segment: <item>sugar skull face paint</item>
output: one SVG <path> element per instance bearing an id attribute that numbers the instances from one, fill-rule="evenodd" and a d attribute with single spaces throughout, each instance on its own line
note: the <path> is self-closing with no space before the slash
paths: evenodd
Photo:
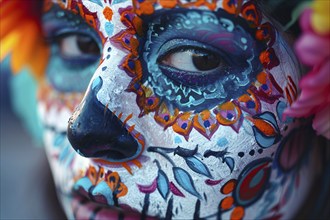
<path id="1" fill-rule="evenodd" d="M 52 42 L 52 56 L 47 73 L 49 86 L 42 87 L 39 110 L 46 128 L 45 141 L 56 184 L 68 217 L 102 218 L 157 217 L 171 219 L 213 218 L 250 219 L 292 217 L 307 193 L 314 175 L 315 160 L 311 148 L 312 139 L 308 125 L 282 116 L 283 109 L 294 100 L 298 91 L 296 85 L 299 75 L 297 65 L 281 35 L 253 1 L 164 1 L 68 0 L 50 3 L 43 20 L 47 38 Z M 70 118 L 67 135 L 71 143 L 66 139 L 66 123 L 77 103 L 71 100 L 78 100 L 92 75 L 85 97 Z"/>

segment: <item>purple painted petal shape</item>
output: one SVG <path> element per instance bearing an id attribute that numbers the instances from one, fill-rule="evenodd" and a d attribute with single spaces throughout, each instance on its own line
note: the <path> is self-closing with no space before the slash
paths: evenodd
<path id="1" fill-rule="evenodd" d="M 219 184 L 221 182 L 222 182 L 223 179 L 218 180 L 214 180 L 208 179 L 204 181 L 206 182 L 205 183 L 208 185 L 213 186 Z"/>
<path id="2" fill-rule="evenodd" d="M 185 195 L 176 187 L 172 181 L 170 183 L 170 190 L 174 195 L 182 197 L 185 197 Z"/>
<path id="3" fill-rule="evenodd" d="M 147 193 L 152 193 L 156 190 L 157 186 L 157 178 L 150 184 L 152 185 L 144 186 L 146 185 L 141 185 L 137 184 L 139 191 L 146 194 Z"/>

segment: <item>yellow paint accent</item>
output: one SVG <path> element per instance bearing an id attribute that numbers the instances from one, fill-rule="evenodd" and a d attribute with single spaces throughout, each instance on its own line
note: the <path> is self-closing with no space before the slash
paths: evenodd
<path id="1" fill-rule="evenodd" d="M 2 61 L 11 51 L 14 46 L 17 45 L 20 37 L 20 33 L 19 31 L 15 31 L 13 32 L 12 32 L 3 39 L 1 40 L 0 55 L 0 61 Z"/>
<path id="2" fill-rule="evenodd" d="M 329 34 L 330 32 L 330 0 L 315 0 L 312 5 L 313 13 L 311 19 L 311 21 L 313 28 L 317 33 L 322 34 Z"/>

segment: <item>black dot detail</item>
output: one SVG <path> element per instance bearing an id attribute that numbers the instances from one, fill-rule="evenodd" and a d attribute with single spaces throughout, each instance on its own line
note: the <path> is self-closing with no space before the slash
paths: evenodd
<path id="1" fill-rule="evenodd" d="M 263 153 L 263 149 L 258 149 L 258 153 L 261 154 Z"/>
<path id="2" fill-rule="evenodd" d="M 242 158 L 243 156 L 244 158 L 244 152 L 240 152 L 239 151 L 238 156 Z"/>
<path id="3" fill-rule="evenodd" d="M 252 149 L 249 153 L 249 155 L 253 156 L 255 153 L 254 149 L 253 151 Z"/>
<path id="4" fill-rule="evenodd" d="M 288 126 L 285 126 L 283 130 L 286 131 L 288 128 Z"/>
<path id="5" fill-rule="evenodd" d="M 274 153 L 272 153 L 271 155 L 273 158 L 274 154 Z"/>
<path id="6" fill-rule="evenodd" d="M 108 47 L 107 51 L 109 52 L 113 49 L 111 47 Z"/>

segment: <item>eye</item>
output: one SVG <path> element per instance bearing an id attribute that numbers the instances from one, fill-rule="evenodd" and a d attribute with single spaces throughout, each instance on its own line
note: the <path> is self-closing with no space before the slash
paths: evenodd
<path id="1" fill-rule="evenodd" d="M 191 87 L 206 86 L 212 84 L 228 72 L 231 66 L 229 62 L 223 58 L 227 55 L 202 43 L 185 41 L 186 45 L 181 45 L 177 46 L 175 45 L 177 41 L 176 40 L 169 43 L 161 48 L 161 52 L 163 55 L 158 56 L 157 63 L 162 73 L 177 83 Z"/>
<path id="2" fill-rule="evenodd" d="M 161 64 L 176 68 L 176 69 L 193 72 L 205 71 L 209 71 L 217 68 L 220 66 L 224 65 L 224 62 L 219 55 L 205 49 L 195 48 L 180 48 L 173 51 L 168 52 L 166 55 L 161 57 L 158 61 Z"/>
<path id="3" fill-rule="evenodd" d="M 52 86 L 55 89 L 62 92 L 84 92 L 86 89 L 91 78 L 99 63 L 103 46 L 101 38 L 97 31 L 86 23 L 79 15 L 74 14 L 67 10 L 64 10 L 56 4 L 53 4 L 49 10 L 42 15 L 42 26 L 45 40 L 48 44 L 50 49 L 50 55 L 47 70 L 46 72 L 47 80 Z"/>
<path id="4" fill-rule="evenodd" d="M 59 36 L 57 37 L 60 50 L 60 53 L 63 58 L 70 59 L 75 59 L 88 58 L 99 57 L 100 55 L 100 50 L 98 45 L 96 41 L 91 37 L 87 35 L 81 34 L 64 34 L 66 35 Z"/>

